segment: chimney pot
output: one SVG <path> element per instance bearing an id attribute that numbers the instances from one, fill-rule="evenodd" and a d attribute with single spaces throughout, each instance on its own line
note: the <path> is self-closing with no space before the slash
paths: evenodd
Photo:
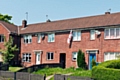
<path id="1" fill-rule="evenodd" d="M 27 21 L 25 20 L 22 21 L 22 26 L 23 28 L 27 27 Z"/>
<path id="2" fill-rule="evenodd" d="M 110 14 L 110 12 L 105 12 L 105 14 Z"/>

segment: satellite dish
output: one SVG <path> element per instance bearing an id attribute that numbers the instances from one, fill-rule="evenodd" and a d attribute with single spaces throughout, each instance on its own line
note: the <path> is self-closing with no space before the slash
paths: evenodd
<path id="1" fill-rule="evenodd" d="M 101 32 L 97 30 L 94 32 L 98 35 L 102 34 L 101 33 Z"/>

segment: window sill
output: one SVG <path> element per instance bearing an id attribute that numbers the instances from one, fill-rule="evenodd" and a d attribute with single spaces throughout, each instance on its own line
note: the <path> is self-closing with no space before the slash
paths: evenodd
<path id="1" fill-rule="evenodd" d="M 78 60 L 73 60 L 71 61 L 76 62 Z"/>
<path id="2" fill-rule="evenodd" d="M 80 42 L 82 40 L 73 40 L 73 42 Z"/>
<path id="3" fill-rule="evenodd" d="M 55 59 L 47 59 L 47 61 L 53 61 Z"/>
<path id="4" fill-rule="evenodd" d="M 120 38 L 103 38 L 106 40 L 115 40 L 120 39 Z"/>

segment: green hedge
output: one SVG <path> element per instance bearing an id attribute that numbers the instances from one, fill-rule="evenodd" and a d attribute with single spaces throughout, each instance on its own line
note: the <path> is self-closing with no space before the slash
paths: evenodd
<path id="1" fill-rule="evenodd" d="M 112 61 L 107 61 L 100 64 L 99 65 L 92 68 L 92 78 L 94 78 L 96 80 L 120 80 L 120 60 L 110 60 Z"/>

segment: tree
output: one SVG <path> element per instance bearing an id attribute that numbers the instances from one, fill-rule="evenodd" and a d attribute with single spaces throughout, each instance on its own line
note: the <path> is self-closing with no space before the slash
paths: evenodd
<path id="1" fill-rule="evenodd" d="M 8 14 L 4 15 L 0 13 L 0 20 L 3 21 L 13 24 L 9 21 L 12 19 L 12 16 L 6 15 Z"/>
<path id="2" fill-rule="evenodd" d="M 84 53 L 80 50 L 78 51 L 77 60 L 77 64 L 79 68 L 84 68 L 85 70 L 86 65 Z"/>
<path id="3" fill-rule="evenodd" d="M 0 49 L 0 51 L 2 54 L 3 62 L 5 63 L 9 63 L 14 57 L 14 53 L 12 52 L 17 51 L 18 51 L 18 47 L 17 49 L 16 45 L 13 45 L 13 38 L 10 36 L 9 40 L 7 42 L 4 36 L 5 43 L 4 41 L 4 43 L 5 49 Z"/>

